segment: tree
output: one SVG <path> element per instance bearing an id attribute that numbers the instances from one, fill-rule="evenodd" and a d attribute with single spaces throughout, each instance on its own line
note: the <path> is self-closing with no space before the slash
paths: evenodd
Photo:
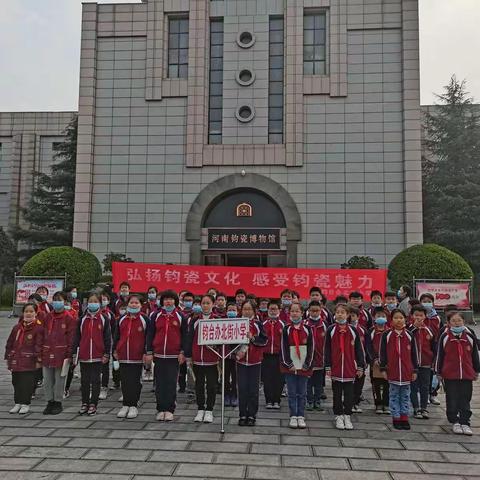
<path id="1" fill-rule="evenodd" d="M 424 116 L 425 144 L 431 155 L 423 157 L 424 215 L 424 230 L 425 242 L 433 242 L 444 246 L 458 253 L 468 261 L 477 275 L 480 273 L 480 113 L 473 104 L 473 99 L 468 96 L 465 81 L 459 82 L 453 75 L 443 94 L 437 96 L 440 104 Z"/>
<path id="2" fill-rule="evenodd" d="M 103 268 L 104 273 L 107 274 L 112 273 L 112 263 L 115 262 L 133 262 L 133 260 L 122 253 L 110 252 L 110 253 L 105 255 L 104 259 L 102 260 Z"/>
<path id="3" fill-rule="evenodd" d="M 55 162 L 52 166 L 50 175 L 39 172 L 34 172 L 34 189 L 28 207 L 22 210 L 23 218 L 27 224 L 25 227 L 17 226 L 12 232 L 15 240 L 21 242 L 21 246 L 25 246 L 30 255 L 50 246 L 72 245 L 75 184 L 78 119 L 76 114 L 64 131 L 65 141 L 54 145 L 55 157 Z"/>
<path id="4" fill-rule="evenodd" d="M 0 300 L 2 297 L 3 287 L 4 283 L 12 278 L 14 274 L 17 262 L 17 254 L 15 244 L 3 229 L 3 227 L 0 227 Z"/>
<path id="5" fill-rule="evenodd" d="M 372 257 L 366 256 L 353 256 L 345 263 L 341 265 L 341 269 L 377 269 L 379 268 L 375 261 Z"/>

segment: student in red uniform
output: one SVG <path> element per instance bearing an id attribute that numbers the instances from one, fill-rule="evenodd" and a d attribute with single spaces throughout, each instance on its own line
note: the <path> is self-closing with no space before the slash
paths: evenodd
<path id="1" fill-rule="evenodd" d="M 284 324 L 280 319 L 280 309 L 278 301 L 273 300 L 268 303 L 268 318 L 262 322 L 265 333 L 267 337 L 267 342 L 264 349 L 261 370 L 264 388 L 264 392 L 267 409 L 280 409 L 281 398 L 284 382 L 284 378 L 280 370 L 280 360 L 281 342 Z"/>
<path id="2" fill-rule="evenodd" d="M 44 337 L 42 353 L 42 358 L 44 385 L 44 394 L 48 403 L 42 414 L 57 414 L 62 413 L 62 401 L 64 390 L 65 378 L 61 376 L 62 368 L 66 359 L 70 362 L 72 355 L 72 345 L 76 325 L 71 316 L 64 308 L 66 298 L 66 294 L 62 292 L 56 292 L 53 296 L 52 307 L 53 311 L 47 314 L 44 324 Z"/>
<path id="3" fill-rule="evenodd" d="M 187 323 L 178 309 L 179 300 L 175 292 L 168 290 L 162 293 L 161 301 L 162 307 L 152 318 L 152 326 L 147 337 L 147 351 L 152 351 L 155 365 L 154 371 L 155 377 L 155 392 L 157 407 L 156 421 L 173 421 L 176 403 L 176 388 L 179 365 L 185 363 L 184 348 L 187 333 L 186 329 Z"/>
<path id="4" fill-rule="evenodd" d="M 409 430 L 410 426 L 408 418 L 410 403 L 410 384 L 416 380 L 418 367 L 416 342 L 414 336 L 406 329 L 406 315 L 401 309 L 392 310 L 392 318 L 391 329 L 384 333 L 381 340 L 380 349 L 380 369 L 383 371 L 384 377 L 389 383 L 389 402 L 394 428 L 400 430 Z"/>
<path id="5" fill-rule="evenodd" d="M 150 286 L 147 291 L 147 300 L 143 303 L 142 308 L 142 313 L 143 313 L 149 317 L 155 312 L 158 310 L 157 303 L 158 289 L 154 286 Z"/>
<path id="6" fill-rule="evenodd" d="M 37 306 L 32 303 L 26 303 L 22 309 L 22 317 L 18 323 L 14 326 L 6 342 L 5 355 L 8 370 L 12 372 L 12 384 L 14 388 L 14 407 L 8 412 L 12 414 L 18 413 L 22 415 L 29 412 L 32 395 L 34 394 L 36 381 L 36 370 L 41 367 L 42 358 L 43 330 L 42 324 L 37 318 Z"/>
<path id="7" fill-rule="evenodd" d="M 69 295 L 68 295 L 73 311 L 74 309 L 77 313 L 78 318 L 79 317 L 81 313 L 81 305 L 78 299 L 78 291 L 76 287 L 71 287 L 69 291 Z"/>
<path id="8" fill-rule="evenodd" d="M 113 313 L 110 308 L 111 298 L 108 292 L 103 291 L 100 296 L 101 303 L 100 312 L 103 316 L 108 321 L 111 334 L 112 338 L 115 326 L 115 317 Z M 99 395 L 99 400 L 105 400 L 108 395 L 108 388 L 110 377 L 110 352 L 109 354 L 109 360 L 102 363 L 101 374 L 101 387 Z"/>
<path id="9" fill-rule="evenodd" d="M 382 336 L 388 328 L 387 325 L 387 315 L 383 307 L 381 306 L 374 309 L 373 313 L 374 321 L 374 325 L 369 331 L 366 337 L 366 350 L 368 363 L 370 364 L 370 377 L 372 388 L 376 414 L 386 414 L 390 415 L 389 402 L 389 385 L 387 381 L 380 370 L 379 363 L 379 358 L 380 344 Z"/>
<path id="10" fill-rule="evenodd" d="M 470 425 L 471 411 L 470 404 L 473 388 L 473 381 L 477 381 L 480 371 L 479 352 L 475 335 L 467 328 L 462 313 L 453 311 L 448 313 L 447 320 L 448 327 L 439 337 L 435 369 L 440 381 L 443 380 L 446 396 L 446 412 L 448 421 L 452 424 L 453 434 L 473 435 Z"/>
<path id="11" fill-rule="evenodd" d="M 185 345 L 185 355 L 191 365 L 193 365 L 193 370 L 195 377 L 195 391 L 198 410 L 194 420 L 196 422 L 213 423 L 213 409 L 215 404 L 218 376 L 218 372 L 217 368 L 219 357 L 209 347 L 198 344 L 198 330 L 201 319 L 211 319 L 216 318 L 213 313 L 214 299 L 210 294 L 201 296 L 200 313 L 195 313 L 191 319 Z M 205 399 L 205 389 L 207 394 Z"/>
<path id="12" fill-rule="evenodd" d="M 349 321 L 350 325 L 354 327 L 359 335 L 364 352 L 366 352 L 366 341 L 367 329 L 363 327 L 360 323 L 360 317 L 361 313 L 360 309 L 355 307 L 351 307 L 350 310 Z M 362 401 L 363 391 L 366 375 L 364 370 L 364 374 L 361 376 L 356 376 L 354 383 L 354 405 L 352 409 L 352 413 L 362 413 L 362 410 L 360 406 L 360 402 Z"/>
<path id="13" fill-rule="evenodd" d="M 302 429 L 306 428 L 305 416 L 306 392 L 308 379 L 312 373 L 312 364 L 315 352 L 315 346 L 314 335 L 310 327 L 306 325 L 303 319 L 303 312 L 300 303 L 293 303 L 290 309 L 290 316 L 291 324 L 283 328 L 281 347 L 281 370 L 285 375 L 288 393 L 288 398 L 290 418 L 289 427 Z"/>
<path id="14" fill-rule="evenodd" d="M 38 311 L 43 313 L 46 314 L 50 313 L 52 311 L 52 307 L 48 302 L 48 298 L 49 292 L 48 288 L 44 286 L 41 286 L 36 289 L 36 294 L 40 295 L 40 296 L 42 300 L 40 304 L 38 306 Z"/>
<path id="15" fill-rule="evenodd" d="M 375 308 L 384 306 L 383 305 L 383 296 L 381 291 L 377 290 L 372 290 L 370 294 L 370 299 L 371 301 L 369 310 L 368 310 L 372 319 L 373 319 Z"/>
<path id="16" fill-rule="evenodd" d="M 141 313 L 141 296 L 133 294 L 128 298 L 127 309 L 127 314 L 120 318 L 115 333 L 113 344 L 113 357 L 120 363 L 120 374 L 123 399 L 123 406 L 117 414 L 117 418 L 125 418 L 132 419 L 138 417 L 138 403 L 142 387 L 141 379 L 143 363 L 152 363 L 152 352 L 146 350 L 146 339 L 147 333 L 150 328 L 150 321 L 148 317 Z"/>
<path id="17" fill-rule="evenodd" d="M 327 323 L 322 317 L 322 309 L 320 301 L 312 300 L 309 305 L 306 320 L 306 324 L 312 331 L 314 342 L 314 355 L 312 365 L 312 375 L 309 377 L 307 387 L 307 411 L 315 410 L 323 411 L 322 400 L 322 395 L 324 392 L 324 352 L 325 338 L 327 327 Z"/>
<path id="18" fill-rule="evenodd" d="M 238 403 L 237 396 L 237 378 L 236 369 L 235 352 L 233 352 L 225 360 L 225 406 L 236 407 Z M 236 304 L 233 302 L 228 302 L 226 309 L 226 318 L 238 318 L 238 312 Z"/>
<path id="19" fill-rule="evenodd" d="M 188 291 L 182 291 L 183 296 L 183 300 L 180 304 L 180 296 L 179 299 L 179 309 L 182 316 L 188 332 L 189 320 L 193 312 L 192 310 L 194 298 L 194 294 Z M 179 365 L 178 386 L 179 386 L 178 393 L 185 393 L 186 389 L 187 381 L 187 363 L 186 361 Z"/>
<path id="20" fill-rule="evenodd" d="M 249 345 L 242 345 L 236 352 L 238 391 L 239 413 L 239 426 L 254 426 L 256 422 L 256 416 L 258 411 L 259 395 L 260 372 L 263 355 L 263 348 L 267 342 L 267 338 L 264 331 L 263 326 L 256 316 L 256 305 L 253 301 L 247 300 L 242 306 L 240 316 L 249 319 L 250 328 L 248 333 Z"/>
<path id="21" fill-rule="evenodd" d="M 431 373 L 436 351 L 436 340 L 433 331 L 425 325 L 427 311 L 422 305 L 417 305 L 412 308 L 411 315 L 413 319 L 413 323 L 410 330 L 415 339 L 417 351 L 418 369 L 417 378 L 411 385 L 411 401 L 414 411 L 415 418 L 422 419 L 428 419 L 429 415 L 427 410 L 431 381 Z"/>
<path id="22" fill-rule="evenodd" d="M 71 362 L 69 368 L 65 383 L 64 390 L 63 399 L 69 398 L 70 394 L 70 387 L 73 379 L 74 373 L 76 366 L 73 362 Z M 76 331 L 78 320 L 79 322 L 79 311 L 73 309 L 71 303 L 70 298 L 70 294 L 69 294 L 66 301 L 64 306 L 65 310 L 69 313 L 75 326 L 74 331 Z"/>
<path id="23" fill-rule="evenodd" d="M 258 302 L 257 317 L 263 322 L 268 319 L 268 311 L 269 299 L 265 298 L 260 298 Z"/>
<path id="24" fill-rule="evenodd" d="M 354 307 L 359 309 L 359 325 L 363 327 L 367 330 L 372 326 L 372 319 L 369 311 L 364 308 L 363 301 L 363 297 L 362 293 L 354 291 L 350 293 L 349 298 L 349 303 Z"/>
<path id="25" fill-rule="evenodd" d="M 130 295 L 130 284 L 125 281 L 120 284 L 120 288 L 119 295 L 114 305 L 115 305 L 115 313 L 118 314 L 119 306 L 122 303 L 128 302 L 128 299 Z"/>
<path id="26" fill-rule="evenodd" d="M 214 314 L 219 318 L 225 318 L 226 314 L 226 311 L 227 299 L 224 293 L 218 292 L 215 298 L 215 305 L 213 309 Z"/>
<path id="27" fill-rule="evenodd" d="M 127 308 L 128 304 L 122 300 L 118 305 L 118 313 L 112 312 L 113 319 L 111 324 L 112 340 L 112 352 L 113 350 L 113 342 L 115 338 L 116 332 L 119 327 L 119 320 L 127 314 Z M 119 390 L 121 387 L 121 382 L 120 369 L 115 369 L 112 360 L 112 375 L 113 385 L 111 388 L 114 390 Z"/>
<path id="28" fill-rule="evenodd" d="M 353 426 L 350 416 L 352 412 L 354 397 L 354 377 L 363 375 L 365 366 L 365 356 L 360 337 L 355 328 L 348 324 L 349 306 L 340 303 L 335 306 L 335 323 L 328 328 L 325 343 L 325 366 L 326 374 L 332 377 L 333 409 L 335 417 L 335 425 L 337 429 L 353 430 Z"/>
<path id="29" fill-rule="evenodd" d="M 96 415 L 101 385 L 101 379 L 102 365 L 108 365 L 111 351 L 112 340 L 109 319 L 101 312 L 101 297 L 94 293 L 89 295 L 86 312 L 78 323 L 73 348 L 73 364 L 80 363 L 81 381 L 81 391 L 82 403 L 79 412 L 80 415 L 87 414 L 91 416 Z"/>
<path id="30" fill-rule="evenodd" d="M 436 311 L 434 307 L 434 296 L 429 293 L 425 293 L 420 296 L 419 301 L 426 311 L 425 326 L 429 327 L 433 332 L 436 339 L 438 338 L 441 326 L 441 320 Z"/>
<path id="31" fill-rule="evenodd" d="M 240 288 L 239 290 L 238 288 L 235 294 L 235 302 L 239 311 L 241 308 L 241 307 L 246 300 L 247 299 L 246 292 L 244 289 Z"/>
<path id="32" fill-rule="evenodd" d="M 292 291 L 288 289 L 284 289 L 280 295 L 281 309 L 280 314 L 280 318 L 286 325 L 290 323 L 290 308 L 293 302 L 293 298 Z"/>

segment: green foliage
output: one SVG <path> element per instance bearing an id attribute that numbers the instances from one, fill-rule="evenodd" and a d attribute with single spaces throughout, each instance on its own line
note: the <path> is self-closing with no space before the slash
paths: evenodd
<path id="1" fill-rule="evenodd" d="M 423 158 L 424 237 L 425 241 L 440 244 L 458 253 L 468 261 L 476 274 L 480 274 L 480 115 L 480 111 L 473 103 L 473 99 L 468 96 L 465 81 L 460 82 L 453 76 L 443 95 L 437 95 L 440 103 L 431 113 L 425 114 L 424 123 L 426 138 L 425 144 L 431 154 L 431 158 Z"/>
<path id="2" fill-rule="evenodd" d="M 31 276 L 50 276 L 67 274 L 67 286 L 74 286 L 82 291 L 86 291 L 92 288 L 98 281 L 102 274 L 100 263 L 94 255 L 87 251 L 78 248 L 70 247 L 52 247 L 42 251 L 31 258 L 25 263 L 20 274 Z"/>
<path id="3" fill-rule="evenodd" d="M 14 243 L 12 240 L 3 229 L 3 227 L 0 227 L 0 275 L 6 279 L 12 277 L 15 270 L 17 258 L 16 248 Z"/>
<path id="4" fill-rule="evenodd" d="M 388 271 L 388 277 L 392 287 L 395 290 L 404 284 L 411 285 L 414 278 L 417 279 L 469 279 L 473 278 L 473 272 L 470 266 L 461 256 L 446 248 L 435 244 L 426 244 L 422 245 L 415 245 L 406 249 L 401 252 L 391 261 Z"/>
<path id="5" fill-rule="evenodd" d="M 353 256 L 345 263 L 341 265 L 341 269 L 377 269 L 379 268 L 375 261 L 372 257 L 366 256 Z"/>
<path id="6" fill-rule="evenodd" d="M 26 257 L 43 249 L 53 246 L 72 245 L 76 162 L 78 119 L 76 114 L 64 131 L 65 141 L 56 145 L 54 150 L 56 162 L 52 166 L 50 175 L 38 172 L 34 173 L 33 183 L 34 187 L 32 197 L 27 208 L 22 210 L 23 219 L 29 225 L 25 228 L 18 226 L 12 230 L 14 238 L 26 246 L 26 251 L 21 253 Z"/>
<path id="7" fill-rule="evenodd" d="M 5 285 L 4 285 L 1 293 L 0 300 L 0 306 L 10 307 L 12 306 L 13 296 L 13 284 L 9 283 L 11 284 Z"/>
<path id="8" fill-rule="evenodd" d="M 103 268 L 104 273 L 107 274 L 112 273 L 112 263 L 115 262 L 133 262 L 133 260 L 125 255 L 126 254 L 115 252 L 110 252 L 109 254 L 105 255 L 104 259 L 102 260 Z"/>

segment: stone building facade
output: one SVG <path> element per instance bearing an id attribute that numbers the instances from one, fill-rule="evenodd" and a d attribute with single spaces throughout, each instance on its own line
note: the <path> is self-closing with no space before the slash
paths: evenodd
<path id="1" fill-rule="evenodd" d="M 418 22 L 418 0 L 150 0 L 137 4 L 83 4 L 74 244 L 102 257 L 109 252 L 123 252 L 137 261 L 272 266 L 337 267 L 353 255 L 371 255 L 383 266 L 404 247 L 422 242 L 422 218 Z"/>

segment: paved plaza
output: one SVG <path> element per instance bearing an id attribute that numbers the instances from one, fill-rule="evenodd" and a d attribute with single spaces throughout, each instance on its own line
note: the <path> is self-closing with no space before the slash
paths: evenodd
<path id="1" fill-rule="evenodd" d="M 331 391 L 327 386 L 328 406 L 326 412 L 307 413 L 308 430 L 291 430 L 286 426 L 289 418 L 285 401 L 280 412 L 265 410 L 262 399 L 256 428 L 237 427 L 238 412 L 227 408 L 226 434 L 220 434 L 220 414 L 218 410 L 213 425 L 194 424 L 195 404 L 187 404 L 185 395 L 180 395 L 175 421 L 169 424 L 154 421 L 155 407 L 151 384 L 144 385 L 138 418 L 133 420 L 117 419 L 115 415 L 119 408 L 119 391 L 110 392 L 107 400 L 100 403 L 96 417 L 79 416 L 79 380 L 75 379 L 72 388 L 72 396 L 64 402 L 64 412 L 57 416 L 43 416 L 44 401 L 41 389 L 32 404 L 32 411 L 23 417 L 7 413 L 12 403 L 12 390 L 9 373 L 3 362 L 0 372 L 0 466 L 2 480 L 23 479 L 133 479 L 228 479 L 349 480 L 480 479 L 480 434 L 470 437 L 452 435 L 442 407 L 430 407 L 431 419 L 426 421 L 412 419 L 412 430 L 408 432 L 392 431 L 390 416 L 373 414 L 369 386 L 365 390 L 367 400 L 362 405 L 365 413 L 353 415 L 355 431 L 339 431 L 332 428 Z M 473 403 L 473 430 L 480 433 L 480 394 L 477 386 Z M 14 321 L 3 314 L 0 318 L 0 332 L 3 353 L 5 340 Z M 439 399 L 445 403 L 443 393 Z"/>

